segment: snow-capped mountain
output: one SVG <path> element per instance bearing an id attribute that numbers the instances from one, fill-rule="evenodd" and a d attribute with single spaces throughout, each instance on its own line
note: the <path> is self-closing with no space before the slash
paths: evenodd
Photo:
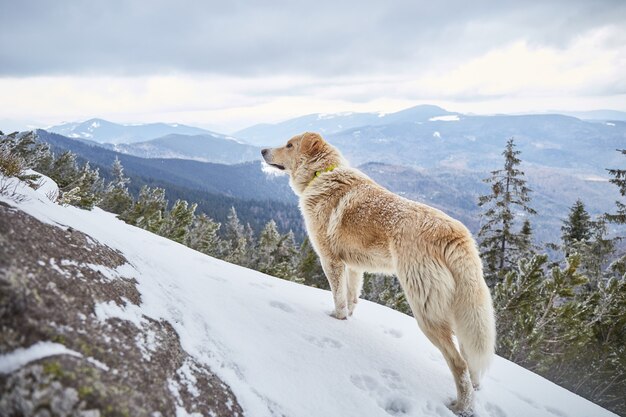
<path id="1" fill-rule="evenodd" d="M 101 415 L 100 407 L 108 406 L 108 414 L 128 414 L 127 403 L 146 411 L 144 415 L 187 415 L 310 416 L 387 416 L 454 417 L 446 405 L 455 395 L 455 386 L 442 356 L 419 330 L 413 318 L 382 306 L 362 300 L 353 318 L 342 322 L 329 316 L 333 303 L 329 292 L 289 282 L 220 261 L 153 234 L 128 225 L 99 209 L 87 211 L 55 204 L 43 193 L 20 185 L 16 189 L 25 199 L 0 198 L 2 214 L 2 234 L 17 234 L 21 239 L 7 239 L 12 244 L 32 245 L 31 251 L 20 251 L 19 256 L 28 266 L 22 278 L 41 293 L 23 289 L 20 295 L 31 302 L 11 304 L 16 324 L 7 335 L 28 330 L 28 337 L 9 349 L 3 345 L 0 356 L 0 382 L 14 387 L 22 381 L 31 381 L 31 389 L 6 389 L 15 408 L 48 394 L 56 406 L 82 407 L 81 415 Z M 614 414 L 502 358 L 497 357 L 476 396 L 475 416 L 521 417 L 533 416 L 608 417 Z M 49 323 L 44 315 L 19 318 L 50 292 L 57 302 L 44 305 L 57 318 Z M 27 240 L 30 230 L 16 229 L 25 224 L 32 228 L 46 228 L 46 242 Z M 139 375 L 142 383 L 128 391 L 124 382 Z M 102 396 L 111 394 L 122 400 L 103 404 Z M 51 330 L 41 331 L 32 323 L 47 323 Z M 143 391 L 151 388 L 160 394 L 156 400 Z M 43 381 L 41 391 L 34 390 L 32 381 Z M 75 379 L 86 368 L 90 379 Z M 69 239 L 76 247 L 70 251 L 63 243 Z M 104 384 L 100 381 L 115 381 L 118 385 Z"/>
<path id="2" fill-rule="evenodd" d="M 76 139 L 85 139 L 100 143 L 128 143 L 143 142 L 170 134 L 191 135 L 211 134 L 212 132 L 204 129 L 178 124 L 157 123 L 141 124 L 119 124 L 101 119 L 94 118 L 83 122 L 67 123 L 47 128 L 46 130 Z"/>
<path id="3" fill-rule="evenodd" d="M 421 105 L 393 113 L 360 113 L 312 114 L 292 119 L 276 124 L 260 124 L 238 131 L 234 135 L 260 146 L 273 146 L 282 144 L 294 135 L 306 131 L 315 131 L 325 135 L 331 135 L 335 133 L 361 126 L 373 126 L 400 123 L 411 123 L 424 122 L 437 117 L 450 117 L 459 115 L 432 105 Z"/>
<path id="4" fill-rule="evenodd" d="M 449 112 L 436 106 L 419 106 L 389 114 L 361 113 L 329 115 L 310 115 L 271 125 L 259 125 L 237 132 L 237 136 L 260 146 L 282 145 L 291 137 L 304 131 L 317 131 L 344 153 L 353 164 L 380 162 L 419 168 L 482 171 L 490 171 L 501 164 L 501 153 L 507 140 L 513 137 L 525 163 L 561 169 L 571 170 L 570 174 L 583 174 L 606 175 L 605 169 L 620 163 L 620 155 L 614 150 L 623 148 L 626 138 L 626 122 L 617 120 L 590 121 L 557 114 L 506 115 L 478 116 Z"/>

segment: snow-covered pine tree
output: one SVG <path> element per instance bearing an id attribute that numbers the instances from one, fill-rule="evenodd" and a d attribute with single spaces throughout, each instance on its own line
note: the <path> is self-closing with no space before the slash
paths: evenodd
<path id="1" fill-rule="evenodd" d="M 76 155 L 69 151 L 65 151 L 54 160 L 50 169 L 50 173 L 45 173 L 56 182 L 60 189 L 61 193 L 68 191 L 76 187 L 75 183 L 76 183 L 79 177 L 79 170 L 76 163 Z"/>
<path id="2" fill-rule="evenodd" d="M 123 167 L 119 159 L 116 157 L 112 165 L 112 179 L 107 186 L 103 195 L 103 197 L 99 205 L 102 209 L 119 215 L 129 209 L 133 205 L 133 200 L 128 190 L 127 186 L 130 182 L 130 179 L 124 175 Z"/>
<path id="3" fill-rule="evenodd" d="M 298 260 L 297 271 L 298 276 L 303 280 L 304 284 L 314 287 L 329 290 L 331 290 L 327 279 L 323 271 L 319 258 L 315 252 L 307 236 L 303 242 L 300 247 Z"/>
<path id="4" fill-rule="evenodd" d="M 586 242 L 590 239 L 592 224 L 591 217 L 586 210 L 583 201 L 578 199 L 571 208 L 568 217 L 564 220 L 561 228 L 562 234 L 561 238 L 564 246 L 565 255 L 568 256 L 573 245 L 578 242 Z"/>
<path id="5" fill-rule="evenodd" d="M 614 177 L 608 181 L 618 186 L 620 193 L 622 197 L 626 197 L 626 169 L 607 169 L 610 175 Z M 612 214 L 606 214 L 607 220 L 615 223 L 622 224 L 626 224 L 626 202 L 616 201 L 617 212 Z M 619 150 L 617 151 L 626 156 L 626 149 Z"/>
<path id="6" fill-rule="evenodd" d="M 48 145 L 37 142 L 35 133 L 31 131 L 24 134 L 18 134 L 17 132 L 7 135 L 0 134 L 0 174 L 6 177 L 16 177 L 25 182 L 32 187 L 36 187 L 39 175 L 24 173 L 28 169 L 34 169 L 42 173 L 39 169 L 41 164 L 50 163 L 52 157 Z"/>
<path id="7" fill-rule="evenodd" d="M 610 179 L 610 182 L 618 186 L 620 194 L 624 199 L 626 196 L 626 169 L 608 169 L 609 174 L 615 178 Z M 604 215 L 609 222 L 620 224 L 626 224 L 626 201 L 616 201 L 615 204 L 617 209 L 615 213 L 608 213 Z M 617 274 L 625 280 L 626 280 L 626 253 L 620 255 L 611 267 L 612 272 Z M 619 150 L 617 151 L 626 156 L 626 149 Z M 624 239 L 624 237 L 620 237 L 619 239 Z"/>
<path id="8" fill-rule="evenodd" d="M 186 200 L 177 200 L 170 210 L 167 212 L 159 232 L 160 235 L 180 243 L 184 243 L 186 240 L 189 233 L 189 229 L 194 220 L 194 214 L 197 207 L 195 203 L 190 206 Z"/>
<path id="9" fill-rule="evenodd" d="M 280 237 L 273 255 L 274 260 L 269 273 L 277 277 L 300 283 L 304 282 L 303 278 L 297 275 L 297 251 L 294 233 L 290 230 L 288 233 Z"/>
<path id="10" fill-rule="evenodd" d="M 221 224 L 215 222 L 205 214 L 202 213 L 195 217 L 195 218 L 188 235 L 186 244 L 191 248 L 211 256 L 218 257 L 220 254 L 220 240 L 218 233 Z"/>
<path id="11" fill-rule="evenodd" d="M 278 245 L 281 238 L 274 220 L 272 218 L 264 227 L 259 236 L 254 252 L 252 267 L 257 270 L 264 273 L 272 274 L 272 269 L 276 261 L 275 257 Z"/>
<path id="12" fill-rule="evenodd" d="M 167 206 L 167 202 L 165 198 L 165 190 L 161 188 L 151 188 L 144 185 L 140 191 L 138 199 L 130 209 L 120 215 L 120 218 L 128 223 L 156 233 L 160 230 L 163 222 L 163 217 Z"/>
<path id="13" fill-rule="evenodd" d="M 484 207 L 486 211 L 481 215 L 485 221 L 481 227 L 478 235 L 487 278 L 492 283 L 512 269 L 520 258 L 524 256 L 523 250 L 524 238 L 520 233 L 515 231 L 516 225 L 516 212 L 531 214 L 536 214 L 535 210 L 530 207 L 530 199 L 529 194 L 531 190 L 527 187 L 523 172 L 518 167 L 522 161 L 517 157 L 521 152 L 515 149 L 514 139 L 510 138 L 507 142 L 505 149 L 502 154 L 505 160 L 503 169 L 492 171 L 491 176 L 483 181 L 491 184 L 491 194 L 479 197 L 479 206 Z"/>
<path id="14" fill-rule="evenodd" d="M 90 210 L 99 203 L 104 189 L 104 183 L 102 178 L 100 177 L 98 168 L 94 169 L 91 169 L 88 160 L 79 171 L 79 176 L 75 184 L 78 189 L 78 193 L 79 199 L 75 205 L 84 209 Z"/>
<path id="15" fill-rule="evenodd" d="M 239 219 L 236 211 L 234 207 L 231 207 L 227 216 L 227 220 L 225 226 L 225 232 L 223 250 L 223 257 L 226 261 L 240 265 L 244 265 L 247 260 L 247 241 L 244 228 Z"/>
<path id="16" fill-rule="evenodd" d="M 581 286 L 587 282 L 586 278 L 577 271 L 580 261 L 579 255 L 572 255 L 567 259 L 568 265 L 563 269 L 554 266 L 547 275 L 545 268 L 548 260 L 547 255 L 536 255 L 531 258 L 520 260 L 517 268 L 508 272 L 502 281 L 498 282 L 493 289 L 494 305 L 496 310 L 499 335 L 497 349 L 498 354 L 526 367 L 535 370 L 547 369 L 555 362 L 562 359 L 566 349 L 575 349 L 581 344 L 587 343 L 591 336 L 589 328 L 580 317 L 585 311 L 584 305 L 575 296 Z"/>

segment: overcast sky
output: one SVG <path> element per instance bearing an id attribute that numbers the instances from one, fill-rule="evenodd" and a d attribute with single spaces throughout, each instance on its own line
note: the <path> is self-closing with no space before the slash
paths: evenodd
<path id="1" fill-rule="evenodd" d="M 306 113 L 348 111 L 392 111 L 422 103 L 438 104 L 454 111 L 481 113 L 608 109 L 626 110 L 626 1 L 429 1 L 256 1 L 132 0 L 56 1 L 0 0 L 0 129 L 27 123 L 47 124 L 101 117 L 118 122 L 182 122 L 228 132 L 259 122 L 274 122 Z"/>

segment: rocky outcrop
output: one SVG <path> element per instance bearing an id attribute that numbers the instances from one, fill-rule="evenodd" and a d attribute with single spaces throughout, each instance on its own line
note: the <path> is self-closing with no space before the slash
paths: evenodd
<path id="1" fill-rule="evenodd" d="M 0 202 L 0 416 L 168 416 L 191 414 L 226 416 L 244 415 L 229 387 L 204 365 L 195 360 L 183 350 L 177 333 L 169 323 L 142 316 L 124 318 L 106 314 L 108 307 L 137 310 L 142 301 L 133 274 L 133 269 L 122 254 L 73 229 L 46 224 L 25 213 Z"/>

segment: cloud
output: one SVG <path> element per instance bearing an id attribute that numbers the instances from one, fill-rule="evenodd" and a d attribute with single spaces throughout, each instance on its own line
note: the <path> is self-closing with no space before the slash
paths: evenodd
<path id="1" fill-rule="evenodd" d="M 615 107 L 623 110 L 626 88 L 626 4 L 623 0 L 590 2 L 579 0 L 537 2 L 448 0 L 437 2 L 406 0 L 387 2 L 365 0 L 317 1 L 284 0 L 271 2 L 258 0 L 208 1 L 124 0 L 90 1 L 0 0 L 0 95 L 12 99 L 0 101 L 0 113 L 5 120 L 37 120 L 47 124 L 98 116 L 122 122 L 168 121 L 195 124 L 226 131 L 261 121 L 276 121 L 307 113 L 343 111 L 394 111 L 421 102 L 437 104 L 459 111 L 491 112 L 565 108 L 575 110 Z"/>
<path id="2" fill-rule="evenodd" d="M 496 47 L 524 39 L 531 45 L 564 47 L 582 32 L 610 24 L 621 25 L 626 18 L 626 4 L 622 1 L 558 1 L 535 3 L 510 1 L 470 2 L 455 0 L 436 2 L 403 1 L 385 2 L 361 0 L 334 1 L 322 0 L 313 4 L 309 1 L 219 1 L 189 0 L 181 3 L 163 0 L 78 2 L 69 0 L 49 1 L 16 1 L 0 0 L 4 3 L 0 22 L 0 75 L 13 76 L 82 74 L 131 75 L 148 75 L 170 73 L 203 73 L 253 76 L 270 74 L 329 75 L 383 74 L 397 71 L 398 67 L 414 70 L 445 68 L 451 63 L 485 53 Z"/>

